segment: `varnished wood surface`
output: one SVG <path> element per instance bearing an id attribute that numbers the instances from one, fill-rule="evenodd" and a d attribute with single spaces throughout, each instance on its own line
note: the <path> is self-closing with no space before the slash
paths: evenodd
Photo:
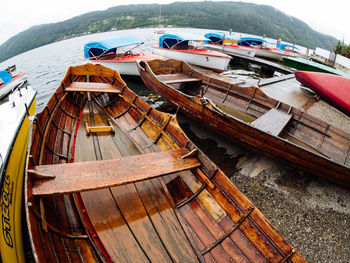
<path id="1" fill-rule="evenodd" d="M 120 90 L 116 89 L 113 85 L 106 83 L 100 83 L 82 82 L 73 82 L 67 87 L 65 87 L 65 91 L 72 92 L 77 92 L 75 91 L 84 92 L 105 92 L 116 93 L 120 93 Z"/>
<path id="2" fill-rule="evenodd" d="M 262 130 L 271 134 L 275 136 L 279 136 L 280 134 L 291 119 L 292 115 L 286 113 L 278 110 L 276 109 L 271 109 L 263 115 L 251 123 L 252 126 Z"/>
<path id="3" fill-rule="evenodd" d="M 302 256 L 272 227 L 270 223 L 261 213 L 203 153 L 193 145 L 179 127 L 176 119 L 167 114 L 156 111 L 126 87 L 118 74 L 103 67 L 87 65 L 69 69 L 63 82 L 67 87 L 71 81 L 84 81 L 112 83 L 122 93 L 118 94 L 73 92 L 64 91 L 61 85 L 49 102 L 47 108 L 35 120 L 29 168 L 57 165 L 70 167 L 75 163 L 92 162 L 128 158 L 142 158 L 151 153 L 162 156 L 169 151 L 178 153 L 185 148 L 194 155 L 190 157 L 200 163 L 199 167 L 169 174 L 164 176 L 118 186 L 72 194 L 42 197 L 33 195 L 35 177 L 27 176 L 26 207 L 27 220 L 34 257 L 37 262 L 251 262 L 304 262 Z M 85 128 L 85 120 L 89 126 L 106 126 L 110 119 L 115 133 L 106 132 L 87 134 Z M 154 170 L 159 169 L 150 163 L 147 168 Z M 81 171 L 80 178 L 88 173 Z"/>
<path id="4" fill-rule="evenodd" d="M 153 178 L 164 175 L 198 167 L 202 164 L 195 158 L 180 158 L 188 153 L 188 149 L 181 149 L 157 153 L 153 153 L 119 159 L 99 161 L 81 162 L 62 164 L 48 165 L 38 166 L 34 167 L 34 171 L 39 174 L 53 176 L 56 178 L 43 179 L 34 181 L 33 188 L 33 195 L 51 195 L 78 192 L 110 187 L 126 184 Z"/>
<path id="5" fill-rule="evenodd" d="M 163 82 L 168 84 L 186 82 L 200 81 L 200 79 L 195 78 L 191 78 L 188 76 L 184 74 L 163 74 L 165 75 L 160 75 L 159 81 L 160 80 Z"/>

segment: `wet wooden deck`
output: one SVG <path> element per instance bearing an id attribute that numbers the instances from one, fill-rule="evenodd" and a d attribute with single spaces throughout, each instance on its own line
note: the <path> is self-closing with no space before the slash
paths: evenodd
<path id="1" fill-rule="evenodd" d="M 147 261 L 156 262 L 191 262 L 196 261 L 196 256 L 193 251 L 164 191 L 158 178 L 147 181 L 124 185 L 111 188 L 85 192 L 80 194 L 82 201 L 93 226 L 101 242 L 114 262 L 121 262 L 132 258 L 134 262 L 143 262 Z M 91 136 L 86 136 L 84 121 L 88 121 L 89 125 L 104 125 L 107 121 L 107 116 L 94 106 L 92 112 L 85 108 L 79 128 L 77 137 L 75 158 L 76 162 L 99 160 L 106 160 L 141 154 L 141 150 L 115 125 L 115 135 L 95 134 Z M 142 136 L 141 128 L 137 128 L 129 133 L 146 147 L 150 142 L 146 136 Z M 130 125 L 135 127 L 136 123 L 130 124 L 130 119 L 119 120 L 122 125 Z M 144 149 L 144 152 L 150 152 L 155 146 Z M 122 237 L 123 242 L 115 242 Z"/>

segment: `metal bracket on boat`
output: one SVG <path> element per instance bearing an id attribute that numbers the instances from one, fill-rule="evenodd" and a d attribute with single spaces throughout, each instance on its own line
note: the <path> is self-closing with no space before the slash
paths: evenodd
<path id="1" fill-rule="evenodd" d="M 202 104 L 203 105 L 204 105 L 208 104 L 208 100 L 204 97 L 202 97 L 201 96 L 200 101 Z"/>
<path id="2" fill-rule="evenodd" d="M 254 205 L 251 205 L 248 209 L 241 217 L 238 221 L 231 229 L 218 239 L 211 245 L 202 251 L 201 252 L 202 256 L 203 255 L 209 252 L 214 248 L 221 243 L 232 234 L 235 230 L 239 228 L 241 224 L 245 221 L 254 209 L 255 208 Z"/>
<path id="3" fill-rule="evenodd" d="M 181 159 L 183 159 L 195 156 L 197 154 L 198 150 L 196 147 L 195 149 L 194 149 L 190 152 L 182 156 L 181 155 Z"/>
<path id="4" fill-rule="evenodd" d="M 282 263 L 288 262 L 286 261 L 291 258 L 291 257 L 296 251 L 295 247 L 294 249 L 293 247 L 288 254 L 282 259 L 283 260 L 279 262 Z"/>
<path id="5" fill-rule="evenodd" d="M 31 169 L 27 171 L 27 172 L 33 180 L 42 180 L 53 179 L 56 177 L 53 175 L 47 174 L 43 174 Z"/>

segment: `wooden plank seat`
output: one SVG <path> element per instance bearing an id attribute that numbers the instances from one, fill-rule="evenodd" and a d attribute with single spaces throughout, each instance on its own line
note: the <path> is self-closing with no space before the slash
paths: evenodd
<path id="1" fill-rule="evenodd" d="M 116 186 L 136 182 L 161 176 L 168 174 L 198 167 L 201 165 L 197 158 L 184 156 L 189 152 L 187 148 L 182 148 L 176 150 L 132 156 L 119 159 L 59 164 L 36 166 L 28 172 L 42 178 L 47 177 L 48 179 L 33 180 L 33 195 L 38 195 L 43 196 L 86 191 Z"/>
<path id="2" fill-rule="evenodd" d="M 161 81 L 167 84 L 181 83 L 186 82 L 194 82 L 201 81 L 200 79 L 196 78 L 192 78 L 184 74 L 161 74 L 163 75 L 158 75 L 157 78 Z"/>
<path id="3" fill-rule="evenodd" d="M 87 82 L 71 82 L 69 86 L 65 87 L 65 91 L 72 92 L 102 92 L 117 93 L 121 93 L 119 92 L 121 91 L 111 84 L 107 83 Z"/>
<path id="4" fill-rule="evenodd" d="M 288 123 L 292 117 L 293 116 L 277 109 L 273 108 L 251 123 L 252 126 L 259 129 L 271 134 L 275 136 L 279 136 L 279 135 Z"/>

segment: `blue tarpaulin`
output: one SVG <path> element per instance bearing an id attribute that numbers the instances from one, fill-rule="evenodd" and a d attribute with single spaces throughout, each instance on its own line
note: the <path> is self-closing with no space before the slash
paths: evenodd
<path id="1" fill-rule="evenodd" d="M 12 80 L 13 78 L 8 72 L 7 70 L 1 70 L 0 73 L 0 78 L 4 84 L 6 84 Z"/>
<path id="2" fill-rule="evenodd" d="M 205 37 L 209 39 L 215 44 L 222 44 L 223 40 L 223 37 L 226 40 L 235 40 L 236 42 L 240 38 L 234 35 L 226 34 L 222 32 L 211 32 L 206 34 L 205 33 Z"/>
<path id="3" fill-rule="evenodd" d="M 159 39 L 159 47 L 162 48 L 170 48 L 174 46 L 179 46 L 188 45 L 188 41 L 209 41 L 209 39 L 203 36 L 197 34 L 185 33 L 179 33 L 175 34 L 166 34 L 162 35 Z"/>
<path id="4" fill-rule="evenodd" d="M 134 37 L 130 36 L 123 36 L 119 37 L 116 37 L 102 40 L 98 41 L 92 41 L 84 45 L 84 55 L 85 59 L 89 59 L 91 57 L 96 57 L 100 56 L 109 52 L 116 52 L 116 49 L 122 47 L 126 46 L 133 45 L 143 44 L 144 42 Z"/>
<path id="5" fill-rule="evenodd" d="M 262 45 L 262 43 L 268 43 L 272 44 L 272 43 L 264 39 L 260 38 L 247 37 L 243 37 L 238 41 L 238 45 L 251 46 L 258 45 Z"/>
<path id="6" fill-rule="evenodd" d="M 278 43 L 277 45 L 277 49 L 278 48 L 282 50 L 285 50 L 287 48 L 291 50 L 294 49 L 299 50 L 297 49 L 300 49 L 295 46 L 288 44 L 282 43 Z"/>

